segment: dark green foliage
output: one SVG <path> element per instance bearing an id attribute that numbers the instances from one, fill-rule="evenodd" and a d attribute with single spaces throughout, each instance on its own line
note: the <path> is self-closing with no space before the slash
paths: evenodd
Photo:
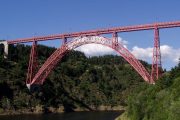
<path id="1" fill-rule="evenodd" d="M 4 109 L 18 109 L 29 108 L 29 109 L 38 105 L 42 105 L 45 107 L 53 106 L 54 107 L 64 106 L 66 111 L 70 111 L 77 107 L 84 107 L 91 110 L 91 106 L 96 107 L 100 105 L 126 105 L 128 96 L 130 92 L 141 83 L 145 83 L 142 79 L 138 74 L 122 57 L 109 55 L 104 56 L 87 58 L 82 52 L 75 51 L 71 51 L 63 58 L 59 64 L 46 80 L 43 86 L 41 86 L 37 92 L 31 93 L 28 90 L 25 84 L 29 55 L 31 50 L 30 46 L 20 45 L 11 45 L 9 49 L 10 54 L 8 60 L 4 59 L 1 53 L 0 58 L 0 107 Z M 52 53 L 56 49 L 40 45 L 38 48 L 38 61 L 41 66 L 45 61 Z M 142 62 L 144 64 L 148 67 L 148 63 Z"/>
<path id="2" fill-rule="evenodd" d="M 128 115 L 133 120 L 179 120 L 180 116 L 180 71 L 180 63 L 174 68 L 170 72 L 166 72 L 155 85 L 149 85 L 143 81 L 141 77 L 137 73 L 126 61 L 119 56 L 108 55 L 104 56 L 87 58 L 83 53 L 76 51 L 70 51 L 61 61 L 54 71 L 49 76 L 46 80 L 43 86 L 41 86 L 35 93 L 30 93 L 25 84 L 29 55 L 31 50 L 30 46 L 20 45 L 11 45 L 9 49 L 10 54 L 8 60 L 3 58 L 3 46 L 0 44 L 0 112 L 7 110 L 30 109 L 40 105 L 44 106 L 44 109 L 50 106 L 55 107 L 64 106 L 66 111 L 72 111 L 77 107 L 83 107 L 92 110 L 91 106 L 97 107 L 100 105 L 124 105 L 128 104 Z M 51 54 L 56 49 L 40 45 L 38 48 L 38 60 L 40 67 Z M 141 61 L 149 70 L 150 65 L 143 61 Z"/>
<path id="3" fill-rule="evenodd" d="M 133 120 L 179 120 L 180 118 L 180 73 L 180 65 L 178 65 L 178 66 L 174 68 L 168 73 L 167 73 L 161 78 L 157 81 L 155 85 L 149 85 L 145 84 L 139 85 L 139 88 L 136 88 L 129 98 L 128 103 L 128 113 L 129 117 Z"/>

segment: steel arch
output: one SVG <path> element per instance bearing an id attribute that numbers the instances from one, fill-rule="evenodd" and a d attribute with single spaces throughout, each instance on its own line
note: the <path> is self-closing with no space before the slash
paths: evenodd
<path id="1" fill-rule="evenodd" d="M 121 43 L 117 43 L 117 45 L 115 46 L 113 46 L 113 39 L 105 38 L 106 37 L 94 36 L 88 36 L 84 37 L 78 37 L 71 41 L 64 44 L 59 48 L 49 57 L 36 74 L 30 84 L 29 82 L 28 85 L 37 84 L 43 84 L 43 83 L 49 74 L 55 67 L 57 64 L 68 51 L 76 48 L 82 45 L 94 43 L 96 44 L 100 44 L 111 48 L 115 50 L 117 52 L 133 67 L 145 81 L 149 83 L 151 83 L 155 82 L 150 80 L 150 75 L 146 69 L 144 67 L 134 56 L 134 55 L 129 52 Z"/>

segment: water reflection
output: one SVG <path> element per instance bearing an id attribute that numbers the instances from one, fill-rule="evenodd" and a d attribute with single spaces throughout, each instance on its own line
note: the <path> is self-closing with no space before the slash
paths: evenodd
<path id="1" fill-rule="evenodd" d="M 0 120 L 113 120 L 123 112 L 117 111 L 107 111 L 105 112 L 77 112 L 69 113 L 55 114 L 51 114 L 35 115 L 22 115 L 0 116 Z"/>

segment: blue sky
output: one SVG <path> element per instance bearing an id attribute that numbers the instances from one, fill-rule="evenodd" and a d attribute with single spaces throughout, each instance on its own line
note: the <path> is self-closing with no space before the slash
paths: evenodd
<path id="1" fill-rule="evenodd" d="M 7 39 L 9 40 L 19 38 L 24 38 L 28 37 L 62 33 L 81 31 L 87 30 L 104 28 L 121 26 L 141 24 L 152 23 L 157 22 L 176 21 L 180 20 L 180 13 L 179 15 L 180 7 L 180 1 L 178 0 L 126 0 L 0 0 L 0 39 Z M 128 41 L 127 47 L 133 52 L 135 46 L 147 50 L 146 48 L 153 46 L 153 31 L 142 31 L 140 32 L 120 33 L 119 35 L 124 41 Z M 180 43 L 180 28 L 171 29 L 164 29 L 160 31 L 161 41 L 161 45 L 168 45 L 172 50 L 168 51 L 174 52 L 178 52 Z M 170 68 L 178 63 L 173 62 L 173 58 L 169 58 L 164 61 L 164 68 Z M 49 44 L 53 46 L 58 46 L 59 42 L 43 42 L 43 44 Z M 151 61 L 148 57 L 147 61 Z"/>

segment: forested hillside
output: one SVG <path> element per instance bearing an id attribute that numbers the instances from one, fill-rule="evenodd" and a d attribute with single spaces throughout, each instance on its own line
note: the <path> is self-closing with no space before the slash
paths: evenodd
<path id="1" fill-rule="evenodd" d="M 10 46 L 9 51 L 9 58 L 4 60 L 2 46 L 0 46 L 0 113 L 13 113 L 14 111 L 23 112 L 48 112 L 50 107 L 56 109 L 63 107 L 64 111 L 73 111 L 77 108 L 84 108 L 87 110 L 96 110 L 100 105 L 109 106 L 115 106 L 119 105 L 123 106 L 127 106 L 127 110 L 125 114 L 125 119 L 136 120 L 179 120 L 180 116 L 180 68 L 180 64 L 178 65 L 169 72 L 164 73 L 162 78 L 157 81 L 155 85 L 149 85 L 142 80 L 142 79 L 127 62 L 119 56 L 108 55 L 99 57 L 86 57 L 82 52 L 74 51 L 70 51 L 63 59 L 56 68 L 45 81 L 44 85 L 40 87 L 39 91 L 33 92 L 33 93 L 28 90 L 25 84 L 30 48 L 29 46 L 21 45 L 14 46 Z M 56 49 L 40 45 L 38 48 L 39 65 L 41 66 L 47 58 Z M 142 62 L 147 68 L 151 68 L 149 64 Z"/>
<path id="2" fill-rule="evenodd" d="M 93 57 L 87 58 L 82 52 L 74 51 L 70 51 L 63 59 L 56 68 L 50 75 L 46 80 L 43 86 L 36 92 L 30 93 L 25 84 L 28 62 L 31 46 L 19 45 L 13 46 L 12 44 L 9 49 L 9 56 L 8 60 L 3 58 L 3 50 L 1 45 L 0 50 L 1 55 L 0 58 L 0 113 L 7 111 L 27 110 L 31 112 L 35 112 L 34 108 L 40 107 L 41 111 L 46 111 L 48 107 L 58 108 L 63 106 L 65 111 L 72 111 L 78 107 L 84 108 L 92 110 L 101 105 L 106 105 L 115 106 L 119 105 L 126 106 L 128 95 L 141 83 L 145 83 L 142 79 L 130 65 L 119 56 L 115 56 L 109 55 L 98 57 Z M 40 45 L 38 48 L 38 60 L 40 67 L 47 58 L 56 49 Z M 146 67 L 150 67 L 146 62 L 142 62 Z"/>
<path id="3" fill-rule="evenodd" d="M 135 88 L 133 93 L 131 93 L 128 99 L 128 105 L 126 113 L 125 113 L 117 120 L 180 120 L 180 62 L 178 65 L 169 72 L 164 74 L 163 77 L 158 80 L 155 85 L 149 85 L 142 83 L 139 84 L 139 87 Z"/>

